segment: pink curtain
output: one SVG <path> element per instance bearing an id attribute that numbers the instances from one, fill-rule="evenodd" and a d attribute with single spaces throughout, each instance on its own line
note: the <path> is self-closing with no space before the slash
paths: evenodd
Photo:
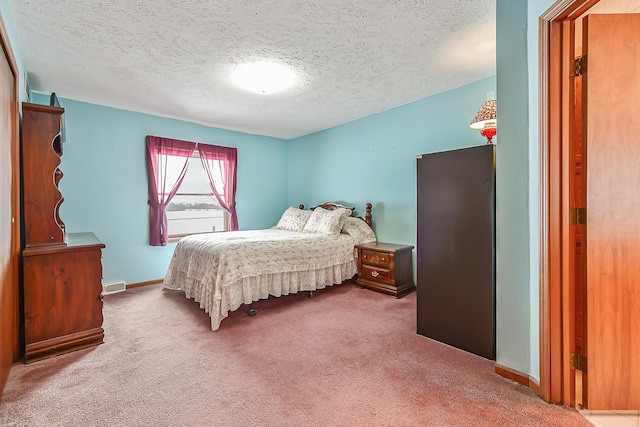
<path id="1" fill-rule="evenodd" d="M 168 241 L 166 207 L 177 191 L 184 178 L 190 158 L 196 147 L 196 143 L 152 136 L 146 136 L 147 154 L 148 190 L 148 203 L 150 207 L 150 246 L 165 246 Z M 184 162 L 181 172 L 178 176 L 169 176 L 168 164 L 170 159 L 175 161 L 175 157 L 183 158 Z"/>
<path id="2" fill-rule="evenodd" d="M 203 166 L 208 175 L 209 183 L 213 194 L 222 208 L 229 214 L 229 230 L 232 231 L 238 230 L 238 222 L 236 212 L 235 198 L 236 192 L 237 158 L 237 149 L 233 148 L 204 144 L 199 144 L 198 148 Z"/>

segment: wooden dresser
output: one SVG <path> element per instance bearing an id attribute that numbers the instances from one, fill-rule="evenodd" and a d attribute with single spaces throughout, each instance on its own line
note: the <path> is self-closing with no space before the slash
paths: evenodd
<path id="1" fill-rule="evenodd" d="M 59 168 L 62 153 L 64 108 L 23 103 L 22 161 L 23 221 L 22 245 L 25 363 L 102 343 L 104 335 L 102 327 L 102 274 L 101 251 L 106 246 L 91 233 L 66 233 L 64 224 L 58 214 L 63 198 L 57 187 L 63 174 Z"/>
<path id="2" fill-rule="evenodd" d="M 396 298 L 400 298 L 414 291 L 416 287 L 413 280 L 412 253 L 413 246 L 377 242 L 373 243 L 356 245 L 358 253 L 358 270 L 357 285 L 390 295 Z"/>

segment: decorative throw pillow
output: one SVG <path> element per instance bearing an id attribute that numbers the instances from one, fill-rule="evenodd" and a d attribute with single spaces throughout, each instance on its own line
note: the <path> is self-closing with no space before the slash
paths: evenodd
<path id="1" fill-rule="evenodd" d="M 329 235 L 339 235 L 345 220 L 351 213 L 351 211 L 347 209 L 341 208 L 334 210 L 327 210 L 320 207 L 316 207 L 308 221 L 304 227 L 304 231 L 328 234 Z"/>
<path id="2" fill-rule="evenodd" d="M 302 210 L 294 207 L 290 207 L 285 210 L 278 223 L 274 228 L 287 230 L 294 231 L 302 231 L 304 228 L 307 222 L 312 215 L 312 211 L 306 210 Z"/>
<path id="3" fill-rule="evenodd" d="M 343 232 L 350 235 L 354 239 L 356 244 L 375 242 L 377 239 L 373 231 L 366 222 L 359 218 L 351 217 L 346 218 L 346 219 L 342 229 Z"/>

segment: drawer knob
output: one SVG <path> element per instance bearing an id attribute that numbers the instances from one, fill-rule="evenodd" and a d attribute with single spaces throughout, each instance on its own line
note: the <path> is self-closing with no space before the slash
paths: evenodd
<path id="1" fill-rule="evenodd" d="M 376 271 L 372 271 L 371 273 L 372 277 L 378 277 L 379 275 L 380 274 Z"/>

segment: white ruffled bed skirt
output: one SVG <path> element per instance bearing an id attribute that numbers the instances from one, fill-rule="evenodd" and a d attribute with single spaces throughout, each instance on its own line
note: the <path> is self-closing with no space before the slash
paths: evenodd
<path id="1" fill-rule="evenodd" d="M 355 259 L 342 264 L 308 271 L 298 271 L 264 274 L 256 276 L 245 277 L 221 289 L 218 297 L 214 294 L 215 285 L 205 283 L 180 271 L 174 272 L 173 285 L 164 284 L 165 289 L 183 290 L 188 298 L 193 298 L 209 315 L 211 319 L 211 327 L 214 331 L 218 329 L 222 320 L 229 316 L 229 312 L 237 310 L 243 303 L 247 304 L 273 296 L 279 296 L 320 289 L 340 283 L 353 277 L 357 272 L 357 265 Z"/>

